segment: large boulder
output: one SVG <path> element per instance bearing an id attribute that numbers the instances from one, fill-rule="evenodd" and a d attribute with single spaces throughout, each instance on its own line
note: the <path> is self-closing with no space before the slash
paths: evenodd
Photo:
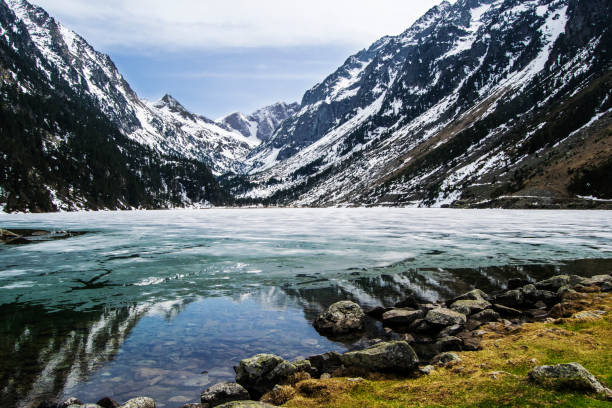
<path id="1" fill-rule="evenodd" d="M 155 403 L 153 399 L 145 397 L 139 397 L 128 400 L 127 402 L 120 406 L 120 408 L 155 408 Z"/>
<path id="2" fill-rule="evenodd" d="M 250 396 L 247 390 L 239 384 L 230 382 L 221 382 L 205 390 L 201 395 L 201 402 L 204 404 L 208 404 L 211 408 L 228 402 L 244 400 L 251 400 Z"/>
<path id="3" fill-rule="evenodd" d="M 480 301 L 485 300 L 485 301 L 489 299 L 489 296 L 483 291 L 479 289 L 475 289 L 456 297 L 447 304 L 451 304 L 457 301 L 464 300 L 475 300 Z"/>
<path id="4" fill-rule="evenodd" d="M 299 371 L 296 366 L 280 357 L 270 354 L 259 354 L 247 359 L 241 360 L 238 366 L 234 368 L 236 373 L 236 382 L 244 387 L 250 393 L 251 397 L 259 398 L 267 392 L 273 389 L 274 385 L 281 383 L 287 380 L 289 376 Z"/>
<path id="5" fill-rule="evenodd" d="M 383 323 L 387 325 L 392 326 L 408 325 L 424 316 L 424 312 L 420 310 L 404 309 L 392 309 L 392 310 L 385 312 L 382 316 Z"/>
<path id="6" fill-rule="evenodd" d="M 491 307 L 491 303 L 485 300 L 472 300 L 467 299 L 463 300 L 458 300 L 451 304 L 450 309 L 456 311 L 465 315 L 469 315 L 480 312 Z"/>
<path id="7" fill-rule="evenodd" d="M 341 361 L 345 367 L 351 367 L 360 368 L 376 372 L 406 372 L 415 368 L 418 363 L 418 358 L 415 352 L 406 341 L 394 341 L 392 342 L 383 342 L 363 350 L 348 352 L 341 356 Z"/>
<path id="8" fill-rule="evenodd" d="M 495 302 L 504 306 L 512 308 L 524 308 L 531 307 L 540 301 L 549 306 L 551 306 L 557 303 L 559 299 L 556 292 L 538 289 L 535 285 L 530 284 L 518 289 L 510 290 L 496 296 L 495 298 Z"/>
<path id="9" fill-rule="evenodd" d="M 462 325 L 466 323 L 467 319 L 465 315 L 450 309 L 442 308 L 437 308 L 429 311 L 426 316 L 425 320 L 428 324 L 439 327 L 457 325 Z"/>
<path id="10" fill-rule="evenodd" d="M 593 392 L 606 395 L 607 398 L 612 398 L 612 391 L 606 387 L 581 365 L 578 363 L 571 363 L 567 364 L 561 364 L 553 366 L 536 366 L 528 375 L 529 379 L 539 384 L 543 385 L 567 388 L 589 392 Z"/>
<path id="11" fill-rule="evenodd" d="M 346 334 L 357 331 L 362 330 L 365 322 L 365 314 L 359 305 L 351 301 L 341 301 L 333 304 L 322 314 L 314 321 L 314 326 L 319 332 L 324 334 L 339 335 Z"/>

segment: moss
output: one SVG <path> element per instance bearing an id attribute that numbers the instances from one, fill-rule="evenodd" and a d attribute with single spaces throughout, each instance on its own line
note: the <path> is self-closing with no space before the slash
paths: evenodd
<path id="1" fill-rule="evenodd" d="M 579 321 L 572 319 L 563 319 L 553 323 L 537 323 L 525 324 L 516 332 L 501 336 L 495 333 L 485 334 L 482 351 L 458 353 L 463 361 L 452 367 L 438 368 L 432 374 L 415 379 L 401 379 L 386 377 L 355 382 L 345 378 L 334 378 L 326 380 L 309 380 L 296 384 L 297 395 L 285 405 L 293 408 L 328 407 L 346 408 L 353 407 L 483 407 L 497 406 L 504 407 L 587 407 L 609 407 L 611 403 L 601 400 L 598 396 L 542 387 L 527 381 L 527 373 L 536 365 L 579 362 L 607 386 L 612 386 L 612 299 L 612 295 L 589 294 L 588 299 L 590 303 L 589 309 L 607 310 L 608 314 L 602 320 L 590 321 Z"/>

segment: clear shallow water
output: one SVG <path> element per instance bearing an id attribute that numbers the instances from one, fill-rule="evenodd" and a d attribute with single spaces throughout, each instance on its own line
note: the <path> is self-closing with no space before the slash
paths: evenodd
<path id="1" fill-rule="evenodd" d="M 277 209 L 273 210 L 231 210 L 81 213 L 32 215 L 0 215 L 0 227 L 84 231 L 90 232 L 74 238 L 16 247 L 0 247 L 0 358 L 0 406 L 17 406 L 35 398 L 66 394 L 94 402 L 107 394 L 121 401 L 136 395 L 154 396 L 161 407 L 172 407 L 196 400 L 201 390 L 212 383 L 233 378 L 232 368 L 240 359 L 261 352 L 272 352 L 290 358 L 350 347 L 349 343 L 335 343 L 316 334 L 310 323 L 318 312 L 337 299 L 352 298 L 367 306 L 390 305 L 413 292 L 428 299 L 445 298 L 476 285 L 487 290 L 502 287 L 511 276 L 543 277 L 561 271 L 591 274 L 610 271 L 612 255 L 612 212 L 376 209 Z"/>

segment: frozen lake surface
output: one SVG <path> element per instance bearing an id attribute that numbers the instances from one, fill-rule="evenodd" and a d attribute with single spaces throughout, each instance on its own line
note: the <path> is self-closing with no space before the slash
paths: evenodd
<path id="1" fill-rule="evenodd" d="M 510 277 L 542 278 L 562 271 L 588 275 L 612 271 L 612 213 L 601 211 L 525 211 L 414 209 L 217 209 L 196 210 L 0 215 L 0 228 L 84 231 L 84 236 L 20 246 L 0 246 L 0 407 L 15 407 L 40 398 L 74 395 L 90 403 L 109 395 L 120 402 L 137 395 L 153 396 L 161 407 L 173 407 L 198 400 L 200 391 L 215 382 L 233 379 L 232 367 L 241 359 L 260 352 L 272 352 L 289 359 L 352 347 L 318 336 L 310 322 L 328 305 L 340 299 L 353 299 L 365 306 L 390 305 L 412 294 L 431 300 L 444 299 L 475 286 L 487 290 L 502 288 Z"/>

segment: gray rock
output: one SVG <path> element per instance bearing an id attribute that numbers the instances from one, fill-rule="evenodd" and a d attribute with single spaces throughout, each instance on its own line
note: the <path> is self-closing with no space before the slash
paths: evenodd
<path id="1" fill-rule="evenodd" d="M 438 347 L 441 352 L 452 351 L 462 351 L 463 342 L 460 338 L 453 336 L 447 336 L 441 338 L 436 341 Z"/>
<path id="2" fill-rule="evenodd" d="M 228 402 L 244 400 L 251 400 L 250 396 L 247 390 L 239 384 L 230 382 L 223 382 L 216 384 L 204 391 L 201 395 L 201 402 L 204 404 L 208 404 L 212 407 L 223 404 Z"/>
<path id="3" fill-rule="evenodd" d="M 500 319 L 500 315 L 496 311 L 489 309 L 480 312 L 472 316 L 472 318 L 476 320 L 484 323 L 497 321 Z"/>
<path id="4" fill-rule="evenodd" d="M 425 321 L 429 324 L 436 326 L 441 326 L 462 325 L 466 323 L 467 319 L 465 315 L 449 309 L 443 308 L 438 308 L 429 311 L 425 317 Z"/>
<path id="5" fill-rule="evenodd" d="M 489 297 L 485 292 L 479 289 L 475 289 L 456 297 L 449 302 L 451 304 L 456 302 L 460 300 L 469 300 L 486 301 L 490 298 Z"/>
<path id="6" fill-rule="evenodd" d="M 438 337 L 441 338 L 449 336 L 452 336 L 462 331 L 464 326 L 460 325 L 453 325 L 445 328 L 438 334 Z"/>
<path id="7" fill-rule="evenodd" d="M 508 317 L 520 317 L 524 314 L 521 311 L 513 308 L 497 304 L 493 304 L 493 310 L 497 311 L 501 316 Z"/>
<path id="8" fill-rule="evenodd" d="M 432 359 L 432 364 L 437 364 L 435 365 L 443 366 L 452 362 L 460 362 L 461 360 L 457 354 L 450 352 L 445 352 L 437 355 Z"/>
<path id="9" fill-rule="evenodd" d="M 602 291 L 609 291 L 609 287 L 612 286 L 612 276 L 608 275 L 598 275 L 590 278 L 586 279 L 581 282 L 584 285 L 594 285 L 602 287 Z M 603 289 L 607 288 L 607 290 Z"/>
<path id="10" fill-rule="evenodd" d="M 155 408 L 155 403 L 153 399 L 145 397 L 139 397 L 128 400 L 127 402 L 120 406 L 120 408 Z"/>
<path id="11" fill-rule="evenodd" d="M 480 312 L 491 307 L 491 303 L 485 300 L 471 300 L 467 299 L 455 301 L 449 308 L 465 315 L 469 315 Z"/>
<path id="12" fill-rule="evenodd" d="M 612 391 L 606 387 L 581 365 L 578 363 L 571 363 L 567 364 L 561 364 L 553 366 L 539 366 L 534 368 L 528 375 L 529 379 L 537 383 L 544 385 L 549 385 L 561 387 L 567 387 L 572 389 L 603 394 L 610 398 L 612 397 Z"/>
<path id="13" fill-rule="evenodd" d="M 280 357 L 270 354 L 260 354 L 240 361 L 239 365 L 235 367 L 236 375 L 236 382 L 244 387 L 250 393 L 251 397 L 259 398 L 265 393 L 273 389 L 274 385 L 284 382 L 288 377 L 298 371 L 296 366 Z"/>
<path id="14" fill-rule="evenodd" d="M 207 404 L 197 403 L 189 403 L 184 405 L 183 405 L 179 408 L 209 408 L 211 407 Z"/>
<path id="15" fill-rule="evenodd" d="M 269 404 L 265 403 L 256 401 L 235 401 L 237 402 L 232 402 L 228 403 L 218 406 L 218 408 L 273 408 L 276 406 Z"/>
<path id="16" fill-rule="evenodd" d="M 319 355 L 312 356 L 307 359 L 310 363 L 312 367 L 316 369 L 318 375 L 322 375 L 324 373 L 331 373 L 342 366 L 341 355 L 336 352 L 330 352 Z"/>
<path id="17" fill-rule="evenodd" d="M 556 292 L 560 287 L 566 286 L 570 284 L 570 275 L 558 275 L 542 281 L 537 282 L 535 285 L 536 288 L 545 290 L 554 291 Z"/>
<path id="18" fill-rule="evenodd" d="M 80 405 L 84 404 L 77 398 L 75 397 L 71 397 L 69 398 L 60 404 L 59 403 L 58 408 L 66 408 L 72 405 Z"/>
<path id="19" fill-rule="evenodd" d="M 414 321 L 423 317 L 424 316 L 424 312 L 420 310 L 402 309 L 393 309 L 386 312 L 382 315 L 382 319 L 385 324 L 390 326 L 399 325 L 408 325 Z"/>
<path id="20" fill-rule="evenodd" d="M 312 376 L 316 375 L 317 371 L 317 369 L 316 368 L 312 366 L 311 362 L 309 360 L 305 359 L 306 360 L 298 360 L 291 363 L 296 367 L 296 368 L 298 372 L 305 372 L 311 375 Z"/>
<path id="21" fill-rule="evenodd" d="M 392 342 L 383 342 L 363 350 L 344 353 L 340 358 L 344 366 L 363 368 L 375 372 L 405 372 L 415 368 L 418 363 L 418 357 L 410 345 L 404 341 L 396 341 Z"/>
<path id="22" fill-rule="evenodd" d="M 362 330 L 364 326 L 365 318 L 365 314 L 359 305 L 350 301 L 341 301 L 331 305 L 328 310 L 319 316 L 314 323 L 314 327 L 320 332 L 325 334 L 340 335 Z"/>
<path id="23" fill-rule="evenodd" d="M 430 375 L 434 370 L 435 372 L 435 367 L 432 365 L 425 365 L 427 366 L 420 367 L 419 370 L 420 373 L 426 375 Z"/>

